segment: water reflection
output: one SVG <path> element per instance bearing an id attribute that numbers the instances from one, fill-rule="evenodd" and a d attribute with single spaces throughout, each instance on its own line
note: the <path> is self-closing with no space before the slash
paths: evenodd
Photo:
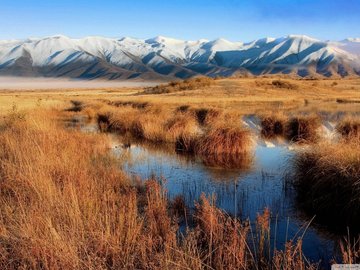
<path id="1" fill-rule="evenodd" d="M 171 199 L 179 195 L 183 196 L 187 205 L 191 208 L 203 192 L 207 195 L 215 194 L 217 206 L 229 213 L 244 220 L 248 218 L 253 222 L 256 218 L 257 214 L 263 211 L 265 207 L 269 208 L 273 216 L 271 225 L 272 233 L 272 238 L 276 247 L 282 249 L 286 241 L 302 234 L 311 218 L 302 213 L 295 204 L 295 191 L 285 181 L 287 169 L 294 154 L 286 145 L 276 145 L 270 148 L 263 145 L 257 145 L 251 163 L 245 162 L 246 166 L 242 166 L 235 168 L 222 168 L 218 166 L 207 166 L 215 163 L 207 163 L 199 158 L 175 154 L 174 147 L 149 145 L 142 143 L 132 143 L 130 148 L 116 147 L 114 151 L 118 157 L 122 157 L 123 169 L 134 177 L 139 177 L 146 179 L 155 176 L 166 179 L 165 186 Z M 315 262 L 323 258 L 325 263 L 331 260 L 334 253 L 336 238 L 332 235 L 324 232 L 321 227 L 310 225 L 303 239 L 305 255 Z M 118 137 L 118 144 L 122 146 L 122 139 Z M 245 163 L 240 157 L 240 163 Z"/>

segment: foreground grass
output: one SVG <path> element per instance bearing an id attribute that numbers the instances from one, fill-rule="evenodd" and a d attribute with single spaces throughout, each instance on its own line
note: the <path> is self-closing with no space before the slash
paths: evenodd
<path id="1" fill-rule="evenodd" d="M 60 117 L 54 111 L 34 111 L 30 114 L 20 114 L 16 111 L 5 117 L 0 126 L 0 212 L 0 269 L 171 269 L 273 269 L 299 269 L 314 268 L 304 259 L 301 249 L 301 241 L 287 244 L 285 251 L 267 252 L 270 213 L 266 210 L 257 220 L 258 233 L 251 243 L 255 248 L 249 249 L 249 225 L 228 216 L 215 207 L 213 198 L 202 197 L 194 214 L 195 226 L 187 232 L 186 236 L 178 236 L 178 222 L 185 209 L 183 204 L 169 202 L 165 192 L 155 180 L 149 180 L 144 186 L 131 184 L 126 176 L 115 167 L 116 163 L 109 154 L 107 137 L 103 134 L 94 134 L 88 135 L 73 131 L 65 130 L 53 120 Z"/>
<path id="2" fill-rule="evenodd" d="M 296 176 L 296 183 L 299 193 L 299 198 L 302 205 L 310 211 L 326 221 L 330 224 L 344 224 L 351 227 L 354 231 L 360 224 L 360 191 L 359 187 L 360 183 L 360 140 L 354 136 L 351 140 L 347 139 L 336 143 L 322 143 L 315 145 L 299 154 L 295 162 Z"/>

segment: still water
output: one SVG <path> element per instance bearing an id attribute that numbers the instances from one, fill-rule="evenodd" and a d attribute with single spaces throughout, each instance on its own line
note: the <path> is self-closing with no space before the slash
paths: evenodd
<path id="1" fill-rule="evenodd" d="M 113 152 L 121 159 L 122 169 L 131 176 L 143 179 L 148 179 L 153 177 L 165 179 L 164 185 L 170 199 L 182 194 L 188 207 L 193 208 L 195 202 L 199 200 L 201 194 L 215 195 L 217 206 L 233 216 L 238 217 L 243 220 L 248 219 L 255 221 L 257 214 L 262 212 L 266 206 L 272 213 L 271 224 L 271 235 L 273 244 L 279 249 L 284 249 L 284 243 L 288 240 L 303 236 L 303 248 L 306 257 L 315 263 L 321 260 L 325 266 L 335 255 L 336 237 L 311 221 L 312 217 L 306 216 L 296 205 L 296 194 L 291 185 L 291 167 L 292 159 L 296 153 L 286 144 L 271 144 L 270 148 L 263 143 L 258 143 L 254 150 L 251 165 L 238 169 L 226 169 L 206 166 L 202 159 L 179 155 L 170 147 L 164 147 L 131 142 L 118 137 L 114 142 Z"/>

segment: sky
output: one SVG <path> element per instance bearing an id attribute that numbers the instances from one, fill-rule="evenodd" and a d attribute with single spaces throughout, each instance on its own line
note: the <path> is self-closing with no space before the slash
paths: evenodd
<path id="1" fill-rule="evenodd" d="M 225 38 L 232 41 L 241 41 L 245 42 L 264 37 L 281 37 L 290 34 L 303 34 L 323 40 L 340 40 L 350 37 L 360 37 L 360 0 L 223 0 L 109 0 L 0 0 L 0 39 L 24 39 L 30 37 L 43 37 L 61 34 L 74 38 L 79 38 L 87 36 L 101 36 L 118 38 L 126 36 L 138 38 L 150 38 L 158 35 L 188 40 Z"/>

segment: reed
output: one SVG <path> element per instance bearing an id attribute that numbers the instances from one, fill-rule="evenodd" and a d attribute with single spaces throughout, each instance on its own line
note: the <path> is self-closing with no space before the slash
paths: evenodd
<path id="1" fill-rule="evenodd" d="M 210 125 L 214 124 L 215 121 L 218 120 L 222 113 L 221 111 L 215 109 L 207 108 L 200 108 L 195 110 L 195 114 L 199 124 L 204 125 Z"/>
<path id="2" fill-rule="evenodd" d="M 351 141 L 341 141 L 337 143 L 321 143 L 301 153 L 295 158 L 296 186 L 299 192 L 299 200 L 304 207 L 312 213 L 317 215 L 322 219 L 327 222 L 331 220 L 331 224 L 340 224 L 344 228 L 348 225 L 355 229 L 360 223 L 360 191 L 358 187 L 360 183 L 360 142 L 357 138 Z"/>
<path id="3" fill-rule="evenodd" d="M 291 141 L 298 142 L 313 142 L 317 140 L 318 136 L 317 131 L 320 126 L 320 122 L 318 117 L 294 117 L 289 120 L 286 126 L 286 134 L 287 138 Z"/>
<path id="4" fill-rule="evenodd" d="M 360 120 L 354 119 L 346 119 L 337 125 L 336 129 L 343 137 L 348 139 L 352 137 L 360 137 Z"/>
<path id="5" fill-rule="evenodd" d="M 150 87 L 145 89 L 144 91 L 139 93 L 140 94 L 163 94 L 176 92 L 183 91 L 193 90 L 211 86 L 213 83 L 214 85 L 214 79 L 207 77 L 199 77 L 197 78 L 187 79 L 183 81 L 173 81 L 167 84 L 158 85 L 154 87 Z"/>
<path id="6" fill-rule="evenodd" d="M 274 114 L 270 115 L 262 116 L 260 117 L 261 123 L 261 135 L 266 138 L 272 138 L 285 135 L 286 127 L 286 120 L 285 116 L 277 114 Z"/>
<path id="7" fill-rule="evenodd" d="M 196 153 L 203 156 L 220 155 L 234 155 L 241 154 L 249 152 L 252 145 L 251 135 L 250 131 L 236 126 L 222 126 L 217 126 L 211 129 L 201 137 L 199 137 L 196 149 Z"/>

